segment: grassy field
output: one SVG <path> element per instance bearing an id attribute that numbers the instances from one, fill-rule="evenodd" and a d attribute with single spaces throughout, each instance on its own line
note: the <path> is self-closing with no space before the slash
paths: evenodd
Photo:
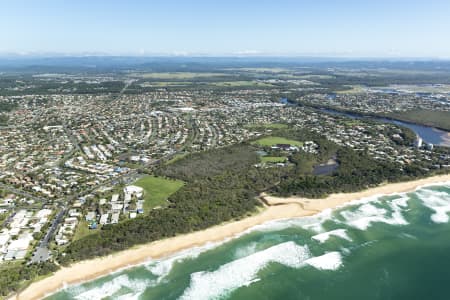
<path id="1" fill-rule="evenodd" d="M 272 68 L 266 67 L 267 68 L 263 67 L 259 68 L 258 67 L 254 68 L 229 68 L 225 70 L 236 71 L 250 72 L 263 73 L 274 73 L 289 72 L 292 70 L 285 68 L 280 68 L 276 67 Z"/>
<path id="2" fill-rule="evenodd" d="M 389 114 L 388 116 L 394 118 L 415 123 L 423 124 L 436 127 L 442 128 L 450 131 L 450 112 L 446 111 L 441 111 L 419 110 L 410 110 L 412 111 L 397 112 Z"/>
<path id="3" fill-rule="evenodd" d="M 98 231 L 99 230 L 99 226 L 97 229 L 92 229 L 92 230 L 88 228 L 89 223 L 84 219 L 81 219 L 79 224 L 77 226 L 73 239 L 74 241 L 82 238 Z"/>
<path id="4" fill-rule="evenodd" d="M 287 157 L 280 157 L 264 156 L 265 157 L 261 157 L 261 162 L 266 163 L 282 163 L 286 161 L 287 159 Z"/>
<path id="5" fill-rule="evenodd" d="M 193 72 L 163 72 L 159 73 L 133 73 L 129 75 L 132 77 L 138 77 L 150 79 L 175 79 L 173 80 L 189 79 L 206 77 L 223 76 L 230 76 L 229 74 L 223 73 L 213 73 L 201 72 L 197 73 Z"/>
<path id="6" fill-rule="evenodd" d="M 278 144 L 289 144 L 295 146 L 301 147 L 304 144 L 301 142 L 284 138 L 280 137 L 276 137 L 270 136 L 271 137 L 267 137 L 259 139 L 253 142 L 255 144 L 257 144 L 263 146 L 272 146 Z"/>
<path id="7" fill-rule="evenodd" d="M 211 85 L 223 87 L 272 87 L 272 85 L 266 83 L 254 81 L 226 81 L 224 82 L 216 82 L 210 83 Z"/>
<path id="8" fill-rule="evenodd" d="M 184 86 L 192 84 L 191 82 L 185 81 L 174 81 L 176 82 L 168 81 L 158 81 L 156 82 L 146 82 L 139 85 L 142 87 L 159 87 L 178 86 Z"/>
<path id="9" fill-rule="evenodd" d="M 174 193 L 184 185 L 183 181 L 176 180 L 172 180 L 160 177 L 150 176 L 145 176 L 134 183 L 134 185 L 144 188 L 144 197 L 145 201 L 144 206 L 144 211 L 145 213 L 149 212 L 152 208 L 159 206 L 163 206 L 167 204 L 167 198 Z"/>
<path id="10" fill-rule="evenodd" d="M 366 88 L 362 87 L 364 86 L 355 85 L 350 87 L 352 88 L 347 89 L 349 90 L 336 91 L 337 94 L 358 94 L 366 92 Z"/>

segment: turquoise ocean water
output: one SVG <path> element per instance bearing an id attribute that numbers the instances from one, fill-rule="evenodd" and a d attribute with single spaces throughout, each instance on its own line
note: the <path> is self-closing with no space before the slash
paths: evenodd
<path id="1" fill-rule="evenodd" d="M 410 193 L 362 199 L 335 211 L 326 211 L 317 216 L 272 222 L 256 227 L 237 238 L 220 243 L 187 250 L 167 258 L 153 261 L 75 286 L 70 286 L 47 298 L 52 300 L 79 299 L 284 299 L 324 300 L 337 299 L 411 299 L 450 299 L 450 184 L 422 188 Z"/>

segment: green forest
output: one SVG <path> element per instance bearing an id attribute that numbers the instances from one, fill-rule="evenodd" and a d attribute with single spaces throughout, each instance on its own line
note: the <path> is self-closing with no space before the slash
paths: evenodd
<path id="1" fill-rule="evenodd" d="M 58 266 L 52 263 L 47 262 L 36 264 L 24 265 L 23 263 L 15 262 L 8 262 L 0 265 L 0 300 L 4 296 L 6 296 L 11 293 L 19 290 L 26 285 L 37 278 L 50 274 L 58 269 Z"/>

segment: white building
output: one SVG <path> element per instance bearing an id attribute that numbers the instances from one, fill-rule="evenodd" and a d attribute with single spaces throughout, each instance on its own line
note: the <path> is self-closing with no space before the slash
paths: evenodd
<path id="1" fill-rule="evenodd" d="M 137 198 L 141 198 L 143 195 L 143 191 L 145 190 L 141 187 L 136 186 L 132 185 L 124 187 L 124 192 L 126 198 L 128 194 L 129 195 L 131 196 L 134 194 Z"/>
<path id="2" fill-rule="evenodd" d="M 119 222 L 119 218 L 120 214 L 119 213 L 115 213 L 113 214 L 112 215 L 111 220 L 111 224 L 117 224 Z"/>
<path id="3" fill-rule="evenodd" d="M 423 146 L 423 142 L 422 138 L 421 138 L 418 136 L 417 135 L 416 146 L 417 148 L 421 148 Z"/>
<path id="4" fill-rule="evenodd" d="M 105 214 L 103 214 L 101 215 L 99 223 L 102 225 L 108 224 L 108 222 L 109 214 L 107 213 Z"/>
<path id="5" fill-rule="evenodd" d="M 89 222 L 95 220 L 96 217 L 96 213 L 92 211 L 91 211 L 89 212 L 88 212 L 85 218 L 87 222 Z"/>
<path id="6" fill-rule="evenodd" d="M 111 200 L 111 202 L 117 202 L 119 199 L 119 194 L 113 194 Z"/>

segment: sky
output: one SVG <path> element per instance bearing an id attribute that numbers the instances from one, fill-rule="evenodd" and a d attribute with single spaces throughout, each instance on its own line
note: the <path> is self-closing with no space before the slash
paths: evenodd
<path id="1" fill-rule="evenodd" d="M 138 1 L 134 0 L 0 0 L 0 54 L 52 54 L 75 55 L 97 54 L 114 55 L 194 55 L 227 56 L 234 55 L 271 56 L 401 57 L 423 57 L 450 58 L 450 0 L 272 0 L 161 0 Z"/>

